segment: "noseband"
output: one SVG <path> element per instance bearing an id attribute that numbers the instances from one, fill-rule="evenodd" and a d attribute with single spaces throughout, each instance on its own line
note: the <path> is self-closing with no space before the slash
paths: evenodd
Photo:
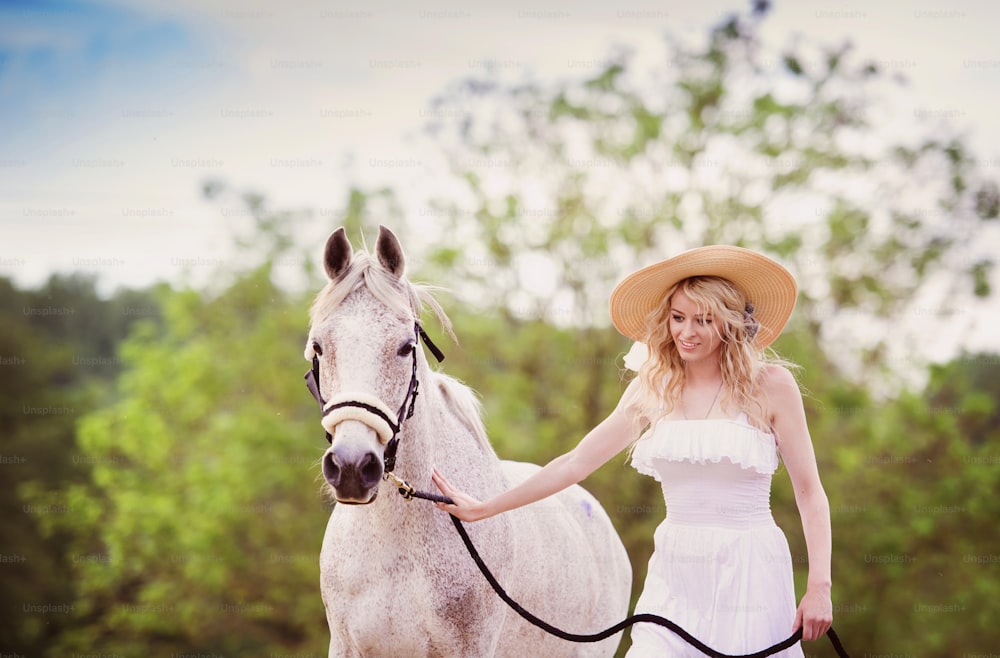
<path id="1" fill-rule="evenodd" d="M 415 321 L 414 328 L 415 343 L 412 353 L 412 371 L 407 393 L 394 421 L 391 415 L 391 411 L 379 398 L 363 393 L 341 393 L 328 400 L 324 400 L 320 390 L 319 356 L 314 352 L 312 360 L 312 367 L 304 376 L 307 388 L 320 405 L 323 419 L 331 415 L 335 425 L 344 420 L 357 420 L 371 427 L 386 446 L 384 454 L 384 471 L 388 473 L 394 470 L 399 439 L 398 434 L 404 421 L 413 415 L 415 402 L 418 394 L 419 383 L 417 375 L 417 354 L 420 340 L 424 343 L 439 362 L 444 360 L 444 354 L 431 340 L 419 323 Z M 327 431 L 326 438 L 332 444 L 332 436 Z"/>

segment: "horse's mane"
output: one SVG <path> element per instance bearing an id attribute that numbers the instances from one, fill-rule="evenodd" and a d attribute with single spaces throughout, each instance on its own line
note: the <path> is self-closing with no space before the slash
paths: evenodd
<path id="1" fill-rule="evenodd" d="M 310 331 L 332 313 L 352 291 L 361 286 L 366 286 L 373 296 L 400 317 L 419 321 L 423 308 L 429 307 L 450 337 L 457 343 L 450 319 L 432 294 L 436 287 L 411 282 L 404 277 L 397 277 L 383 267 L 368 252 L 356 251 L 347 270 L 336 280 L 330 280 L 318 294 L 310 309 Z M 448 407 L 469 429 L 483 448 L 493 452 L 482 421 L 481 404 L 471 389 L 459 381 L 443 373 L 432 371 L 431 376 L 439 386 Z"/>
<path id="2" fill-rule="evenodd" d="M 473 390 L 459 380 L 439 372 L 434 372 L 433 376 L 436 380 L 447 402 L 447 408 L 455 414 L 472 433 L 483 450 L 495 456 L 495 451 L 489 440 L 482 418 L 481 403 Z"/>

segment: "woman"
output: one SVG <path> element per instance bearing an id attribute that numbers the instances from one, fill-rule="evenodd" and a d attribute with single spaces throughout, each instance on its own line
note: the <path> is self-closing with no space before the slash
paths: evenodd
<path id="1" fill-rule="evenodd" d="M 661 481 L 668 515 L 654 533 L 654 550 L 636 612 L 655 613 L 675 621 L 701 641 L 722 653 L 750 653 L 780 642 L 801 626 L 804 640 L 820 638 L 832 625 L 830 508 L 820 480 L 798 385 L 782 360 L 767 356 L 764 349 L 779 335 L 795 306 L 797 284 L 785 268 L 763 255 L 738 247 L 718 245 L 694 249 L 636 272 L 618 284 L 611 297 L 611 319 L 621 334 L 638 341 L 626 357 L 626 366 L 638 371 L 614 411 L 571 451 L 553 460 L 528 480 L 484 503 L 454 489 L 441 473 L 433 474 L 436 485 L 456 502 L 438 507 L 466 521 L 477 521 L 536 501 L 578 482 L 630 445 L 632 467 Z M 769 507 L 770 479 L 781 456 L 791 479 L 807 545 L 809 570 L 806 592 L 796 608 L 790 550 L 782 532 L 774 523 Z M 654 624 L 635 625 L 628 657 L 702 656 L 674 634 Z M 776 655 L 803 656 L 800 643 Z"/>

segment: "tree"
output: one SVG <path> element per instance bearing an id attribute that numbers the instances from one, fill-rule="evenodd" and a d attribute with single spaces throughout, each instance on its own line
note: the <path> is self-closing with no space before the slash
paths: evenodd
<path id="1" fill-rule="evenodd" d="M 715 27 L 704 50 L 669 41 L 667 67 L 644 72 L 632 54 L 616 53 L 600 73 L 581 83 L 506 87 L 493 80 L 468 81 L 443 95 L 436 116 L 464 118 L 432 126 L 463 190 L 439 200 L 434 215 L 445 218 L 441 239 L 424 254 L 411 254 L 412 277 L 449 286 L 455 297 L 445 301 L 460 339 L 443 367 L 482 393 L 491 437 L 502 457 L 543 462 L 568 449 L 611 408 L 623 388 L 618 359 L 628 344 L 607 326 L 606 299 L 613 282 L 638 265 L 702 242 L 725 241 L 763 249 L 787 261 L 803 282 L 799 313 L 777 348 L 805 367 L 802 378 L 817 454 L 834 509 L 837 626 L 850 647 L 952 656 L 957 648 L 994 646 L 999 638 L 987 618 L 994 585 L 982 575 L 996 539 L 988 524 L 998 510 L 979 492 L 995 490 L 995 396 L 983 395 L 996 369 L 958 362 L 932 371 L 927 386 L 895 382 L 893 398 L 856 375 L 896 364 L 889 345 L 910 346 L 897 324 L 941 282 L 954 308 L 987 293 L 991 258 L 962 258 L 996 213 L 996 188 L 976 169 L 962 140 L 928 138 L 883 144 L 875 116 L 886 75 L 844 47 L 814 49 L 795 43 L 774 57 L 756 40 L 754 19 L 732 18 Z M 308 299 L 276 284 L 292 268 L 315 290 L 318 249 L 297 253 L 291 236 L 304 228 L 323 238 L 338 223 L 371 237 L 376 218 L 401 217 L 392 190 L 352 190 L 336 218 L 272 210 L 260 194 L 243 195 L 253 221 L 243 233 L 246 266 L 219 279 L 210 290 L 162 289 L 163 325 L 137 324 L 123 348 L 116 400 L 78 425 L 78 445 L 93 467 L 83 483 L 35 488 L 34 502 L 73 505 L 73 517 L 51 519 L 50 528 L 70 536 L 69 554 L 100 556 L 74 565 L 79 609 L 52 653 L 82 650 L 145 654 L 150 648 L 224 653 L 296 651 L 326 643 L 315 568 L 326 513 L 312 485 L 322 444 L 313 404 L 300 385 Z M 607 507 L 630 551 L 638 584 L 663 507 L 657 485 L 613 460 L 585 483 Z M 772 501 L 802 576 L 805 556 L 790 487 L 778 474 Z M 862 349 L 838 334 L 852 317 L 883 326 Z M 207 196 L 218 199 L 229 190 L 211 182 Z"/>
<path id="2" fill-rule="evenodd" d="M 323 447 L 315 406 L 302 387 L 300 350 L 305 338 L 307 298 L 277 288 L 272 258 L 283 259 L 263 246 L 244 268 L 212 291 L 160 289 L 161 322 L 138 322 L 119 353 L 120 374 L 114 398 L 105 408 L 85 415 L 78 427 L 79 454 L 90 470 L 81 480 L 33 487 L 30 504 L 71 506 L 73 515 L 47 517 L 45 526 L 65 540 L 74 577 L 74 613 L 53 647 L 53 655 L 94 649 L 125 654 L 154 650 L 175 652 L 316 651 L 326 642 L 315 562 L 327 512 L 316 491 L 316 460 Z M 997 538 L 989 529 L 997 508 L 978 492 L 995 489 L 997 473 L 991 451 L 997 428 L 995 356 L 977 355 L 935 369 L 926 389 L 878 402 L 863 386 L 823 369 L 805 368 L 803 382 L 822 472 L 834 503 L 837 627 L 850 647 L 887 647 L 895 652 L 932 651 L 943 657 L 959 646 L 986 647 L 997 640 L 984 612 L 994 594 L 990 579 L 981 577 Z M 616 353 L 594 362 L 580 356 L 581 335 L 620 342 L 609 327 L 582 330 L 514 317 L 507 308 L 482 310 L 444 299 L 462 343 L 446 349 L 445 369 L 482 392 L 491 438 L 502 457 L 544 462 L 574 443 L 621 394 Z M 630 472 L 623 459 L 615 459 L 585 482 L 609 510 L 632 556 L 638 592 L 652 531 L 665 513 L 656 483 Z M 779 472 L 773 497 L 774 513 L 788 534 L 796 566 L 804 567 L 805 550 L 789 485 Z M 816 341 L 800 328 L 783 338 L 783 352 L 807 364 L 823 358 Z M 886 616 L 921 624 L 928 632 L 913 636 L 907 624 L 874 624 Z M 360 228 L 370 229 L 372 218 L 362 211 Z M 359 190 L 358 208 L 367 207 Z"/>
<path id="3" fill-rule="evenodd" d="M 68 333 L 99 341 L 87 327 L 126 318 L 127 337 L 100 343 L 116 381 L 112 392 L 99 397 L 104 406 L 82 405 L 62 424 L 61 453 L 86 466 L 70 479 L 41 472 L 26 473 L 20 496 L 34 508 L 72 510 L 72 514 L 46 515 L 38 520 L 55 562 L 61 566 L 53 579 L 62 585 L 55 600 L 66 602 L 62 626 L 44 628 L 52 656 L 95 651 L 125 654 L 209 652 L 232 655 L 317 651 L 326 643 L 326 625 L 318 589 L 318 553 L 329 509 L 319 492 L 317 462 L 325 446 L 316 408 L 301 381 L 310 296 L 319 286 L 317 249 L 297 239 L 316 214 L 310 211 L 273 209 L 262 194 L 236 192 L 218 180 L 204 184 L 206 200 L 240 204 L 232 229 L 240 255 L 237 266 L 219 270 L 205 289 L 162 285 L 141 303 L 124 290 L 103 313 L 79 313 L 58 325 Z M 389 191 L 348 190 L 344 211 L 334 219 L 361 233 L 394 201 Z M 44 584 L 38 573 L 25 571 L 23 590 L 41 592 Z M 43 339 L 11 353 L 46 354 Z M 10 313 L 14 333 L 27 336 L 27 322 Z M 40 615 L 14 614 L 11 623 L 22 628 Z M 59 348 L 46 353 L 60 363 L 68 360 Z M 311 290 L 305 294 L 280 287 L 280 282 Z M 31 627 L 30 633 L 36 642 L 44 629 Z"/>
<path id="4" fill-rule="evenodd" d="M 926 387 L 901 393 L 897 400 L 879 404 L 859 389 L 850 396 L 841 383 L 839 394 L 811 407 L 810 426 L 823 442 L 818 445 L 827 488 L 831 494 L 835 537 L 835 613 L 842 637 L 851 638 L 853 646 L 892 653 L 950 656 L 988 651 L 1000 641 L 1000 635 L 987 612 L 998 594 L 996 580 L 988 575 L 996 566 L 995 547 L 1000 539 L 994 520 L 1000 509 L 992 493 L 1000 483 L 1000 471 L 994 447 L 1000 427 L 996 381 L 1000 371 L 1000 356 L 993 354 L 963 354 L 951 362 L 933 367 Z M 793 555 L 805 556 L 804 542 L 797 534 L 790 537 Z"/>
<path id="5" fill-rule="evenodd" d="M 764 250 L 789 264 L 802 286 L 794 322 L 776 347 L 806 368 L 801 376 L 822 473 L 833 501 L 836 544 L 838 627 L 862 646 L 952 654 L 973 635 L 995 645 L 989 626 L 953 615 L 922 637 L 908 637 L 872 623 L 873 616 L 907 619 L 921 629 L 959 596 L 964 582 L 977 592 L 962 599 L 971 611 L 988 607 L 988 585 L 968 581 L 969 568 L 955 568 L 959 545 L 970 555 L 988 555 L 988 547 L 956 523 L 984 524 L 985 512 L 936 515 L 934 511 L 969 507 L 950 472 L 966 472 L 947 419 L 964 418 L 987 398 L 974 395 L 944 417 L 929 407 L 918 383 L 929 373 L 923 349 L 936 330 L 960 331 L 972 305 L 989 296 L 994 255 L 976 245 L 996 227 L 998 190 L 961 138 L 919 129 L 911 139 L 891 136 L 894 79 L 846 45 L 825 48 L 794 42 L 775 53 L 758 40 L 756 18 L 729 17 L 713 29 L 703 50 L 669 39 L 660 63 L 647 69 L 626 49 L 612 54 L 601 71 L 582 81 L 509 85 L 489 76 L 456 83 L 437 100 L 427 132 L 444 150 L 459 191 L 435 199 L 432 214 L 445 220 L 437 248 L 430 252 L 426 278 L 445 281 L 480 314 L 474 346 L 456 322 L 465 349 L 481 355 L 465 376 L 486 400 L 488 426 L 502 456 L 547 460 L 574 444 L 621 392 L 613 360 L 628 344 L 607 328 L 606 300 L 615 281 L 637 267 L 700 244 L 723 242 Z M 611 463 L 588 484 L 612 511 L 641 581 L 652 530 L 664 513 L 655 487 L 621 484 L 620 464 Z M 779 472 L 773 497 L 776 516 L 789 534 L 798 573 L 804 575 L 805 551 L 789 485 Z M 533 328 L 539 322 L 573 328 L 565 344 Z M 968 473 L 980 484 L 993 483 L 989 465 L 979 464 Z M 920 559 L 943 546 L 950 552 L 948 559 Z M 948 482 L 943 491 L 914 483 Z"/>
<path id="6" fill-rule="evenodd" d="M 759 249 L 781 258 L 796 274 L 802 288 L 795 320 L 838 356 L 834 364 L 857 377 L 922 368 L 914 358 L 935 326 L 954 328 L 977 298 L 987 297 L 994 254 L 977 250 L 977 240 L 998 216 L 997 184 L 978 167 L 971 149 L 958 136 L 938 136 L 928 125 L 912 139 L 892 138 L 892 79 L 874 62 L 864 60 L 847 45 L 815 47 L 795 41 L 775 53 L 756 37 L 766 6 L 751 17 L 731 16 L 713 29 L 703 50 L 669 39 L 658 63 L 646 69 L 627 49 L 611 54 L 601 71 L 582 81 L 507 85 L 494 76 L 461 81 L 439 97 L 427 131 L 442 146 L 460 190 L 436 201 L 434 213 L 447 221 L 432 262 L 471 299 L 511 309 L 514 314 L 581 326 L 606 326 L 606 301 L 613 282 L 638 266 L 700 244 L 729 243 Z"/>
<path id="7" fill-rule="evenodd" d="M 53 655 L 96 650 L 126 655 L 197 650 L 232 655 L 285 652 L 306 646 L 320 647 L 326 626 L 318 590 L 318 549 L 328 510 L 318 494 L 314 465 L 324 447 L 315 409 L 301 383 L 308 300 L 281 290 L 272 281 L 276 259 L 290 255 L 293 212 L 279 225 L 261 200 L 253 207 L 261 256 L 249 257 L 242 268 L 216 277 L 218 290 L 160 289 L 158 297 L 163 323 L 137 322 L 117 355 L 122 368 L 112 402 L 83 416 L 77 425 L 77 444 L 90 473 L 81 483 L 37 483 L 30 492 L 34 505 L 66 505 L 74 514 L 45 518 L 47 531 L 69 537 L 66 554 L 92 558 L 72 561 L 76 593 L 69 626 L 52 645 Z"/>
<path id="8" fill-rule="evenodd" d="M 0 464 L 3 473 L 0 499 L 5 531 L 0 537 L 2 609 L 0 616 L 0 647 L 9 652 L 39 655 L 47 638 L 58 633 L 70 620 L 60 606 L 70 606 L 75 594 L 71 577 L 73 565 L 89 557 L 64 551 L 69 536 L 65 531 L 44 535 L 43 531 L 50 519 L 73 514 L 63 499 L 40 504 L 32 494 L 41 488 L 66 486 L 87 480 L 91 464 L 76 450 L 74 429 L 78 418 L 106 401 L 111 385 L 121 368 L 115 349 L 137 319 L 155 322 L 159 313 L 150 290 L 119 290 L 107 299 L 99 297 L 94 277 L 75 275 L 53 275 L 39 289 L 21 290 L 5 279 L 0 279 Z"/>

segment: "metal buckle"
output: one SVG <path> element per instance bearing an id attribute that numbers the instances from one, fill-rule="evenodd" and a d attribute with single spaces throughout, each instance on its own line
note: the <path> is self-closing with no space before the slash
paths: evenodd
<path id="1" fill-rule="evenodd" d="M 399 493 L 407 500 L 412 500 L 416 492 L 415 488 L 410 485 L 390 471 L 384 473 L 383 480 L 390 481 L 397 487 Z"/>

